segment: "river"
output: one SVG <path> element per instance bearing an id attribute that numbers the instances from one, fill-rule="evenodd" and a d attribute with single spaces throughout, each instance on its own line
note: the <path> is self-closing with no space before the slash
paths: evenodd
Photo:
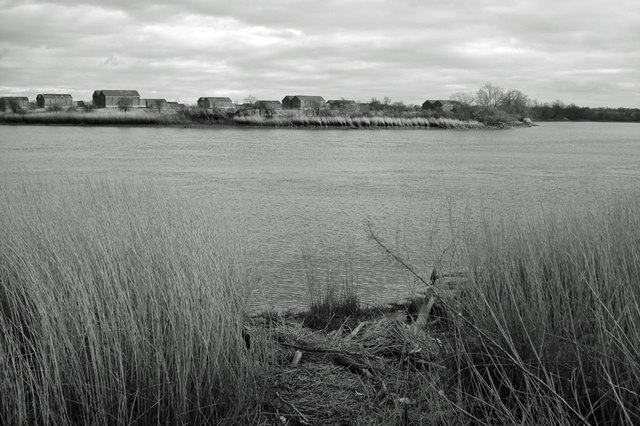
<path id="1" fill-rule="evenodd" d="M 379 235 L 427 276 L 434 264 L 447 269 L 446 260 L 451 248 L 451 227 L 463 226 L 471 217 L 494 217 L 501 214 L 529 214 L 541 207 L 584 203 L 620 192 L 634 191 L 640 181 L 640 125 L 605 123 L 541 123 L 538 127 L 507 130 L 346 130 L 225 128 L 34 126 L 0 126 L 0 178 L 7 184 L 24 175 L 48 179 L 61 176 L 100 176 L 135 182 L 149 180 L 165 185 L 188 197 L 210 204 L 230 217 L 236 227 L 247 236 L 261 258 L 262 283 L 251 304 L 259 308 L 300 308 L 307 302 L 306 275 L 312 266 L 320 276 L 330 271 L 339 276 L 347 265 L 351 265 L 364 300 L 369 303 L 402 299 L 419 288 L 411 276 L 400 270 L 368 236 L 367 223 L 371 223 Z"/>

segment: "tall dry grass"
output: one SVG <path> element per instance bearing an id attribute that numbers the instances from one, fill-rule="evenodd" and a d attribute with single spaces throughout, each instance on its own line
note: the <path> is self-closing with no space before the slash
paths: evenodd
<path id="1" fill-rule="evenodd" d="M 252 126 L 279 127 L 320 127 L 365 128 L 431 128 L 454 129 L 471 129 L 482 128 L 485 126 L 476 121 L 464 121 L 453 119 L 428 117 L 415 117 L 409 118 L 373 116 L 375 117 L 315 116 L 276 116 L 268 118 L 258 115 L 253 115 L 249 116 L 240 116 L 234 117 L 234 122 L 241 125 Z"/>
<path id="2" fill-rule="evenodd" d="M 247 411 L 256 407 L 261 399 L 263 374 L 269 360 L 261 339 L 254 335 L 248 348 L 243 332 L 245 299 L 253 281 L 243 245 L 207 212 L 175 197 L 168 197 L 151 185 L 134 186 L 102 181 L 44 183 L 32 181 L 11 188 L 0 187 L 0 376 L 0 417 L 5 424 L 192 424 L 243 423 Z"/>
<path id="3" fill-rule="evenodd" d="M 92 111 L 40 112 L 31 112 L 24 114 L 0 114 L 0 122 L 27 124 L 37 124 L 72 125 L 84 124 L 85 125 L 151 125 L 174 124 L 185 122 L 184 117 L 179 114 L 170 111 L 165 113 L 160 113 L 143 109 L 132 109 L 126 112 L 115 109 L 97 109 Z"/>
<path id="4" fill-rule="evenodd" d="M 471 414 L 503 424 L 640 424 L 640 199 L 629 196 L 567 213 L 548 212 L 541 221 L 504 220 L 485 224 L 479 233 L 466 235 L 471 282 L 459 307 L 460 319 L 453 350 L 459 401 Z"/>
<path id="5" fill-rule="evenodd" d="M 343 260 L 336 270 L 323 265 L 316 264 L 309 253 L 304 252 L 306 282 L 309 299 L 305 323 L 309 326 L 316 328 L 331 326 L 334 321 L 338 322 L 359 314 L 362 308 L 362 304 L 360 298 L 356 272 L 350 249 L 347 249 Z"/>

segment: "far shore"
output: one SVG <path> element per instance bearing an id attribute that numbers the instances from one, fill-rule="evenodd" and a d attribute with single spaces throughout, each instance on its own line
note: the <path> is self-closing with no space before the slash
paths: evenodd
<path id="1" fill-rule="evenodd" d="M 324 129 L 460 129 L 465 130 L 474 129 L 505 129 L 521 127 L 530 127 L 534 125 L 530 120 L 490 123 L 484 123 L 474 120 L 460 120 L 456 118 L 415 116 L 402 117 L 380 116 L 280 116 L 266 117 L 259 115 L 220 117 L 214 116 L 192 116 L 178 112 L 160 113 L 145 110 L 119 111 L 108 110 L 97 112 L 47 112 L 9 113 L 0 114 L 0 124 L 9 125 L 114 126 L 151 126 L 197 128 L 261 128 Z"/>

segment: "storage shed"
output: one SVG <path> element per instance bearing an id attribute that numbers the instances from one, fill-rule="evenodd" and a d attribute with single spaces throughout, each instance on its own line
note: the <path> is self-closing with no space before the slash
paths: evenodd
<path id="1" fill-rule="evenodd" d="M 208 109 L 227 109 L 234 108 L 233 102 L 230 98 L 226 97 L 200 97 L 197 102 L 198 107 Z"/>
<path id="2" fill-rule="evenodd" d="M 332 111 L 343 113 L 358 113 L 360 109 L 358 103 L 352 100 L 330 100 L 326 103 Z"/>
<path id="3" fill-rule="evenodd" d="M 96 108 L 116 108 L 124 104 L 130 107 L 140 107 L 140 94 L 135 90 L 96 90 L 93 94 L 93 103 Z"/>
<path id="4" fill-rule="evenodd" d="M 71 94 L 37 94 L 36 101 L 38 108 L 44 108 L 57 106 L 66 108 L 73 106 L 73 100 Z"/>
<path id="5" fill-rule="evenodd" d="M 29 109 L 29 102 L 28 97 L 23 97 L 9 96 L 7 97 L 0 97 L 0 110 L 3 111 L 24 110 Z"/>
<path id="6" fill-rule="evenodd" d="M 441 112 L 452 112 L 461 104 L 457 101 L 445 100 L 426 100 L 422 105 L 422 110 L 431 110 Z"/>
<path id="7" fill-rule="evenodd" d="M 327 107 L 325 100 L 320 96 L 297 95 L 293 96 L 288 96 L 283 99 L 283 109 L 290 109 L 302 111 L 310 111 L 308 110 L 316 111 Z"/>

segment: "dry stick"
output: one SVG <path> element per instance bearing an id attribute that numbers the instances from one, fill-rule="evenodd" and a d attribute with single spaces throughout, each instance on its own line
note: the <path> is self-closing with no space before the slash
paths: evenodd
<path id="1" fill-rule="evenodd" d="M 381 247 L 397 262 L 406 269 L 427 287 L 427 289 L 431 289 L 434 286 L 430 283 L 429 283 L 424 279 L 409 265 L 401 258 L 387 247 L 377 236 L 372 229 L 371 222 L 367 220 L 367 225 L 371 238 Z"/>
<path id="2" fill-rule="evenodd" d="M 277 342 L 282 346 L 288 347 L 299 350 L 307 352 L 314 352 L 321 353 L 351 355 L 349 356 L 368 358 L 379 358 L 378 356 L 360 353 L 353 352 L 344 350 L 319 348 L 303 346 L 285 343 L 283 342 Z"/>

